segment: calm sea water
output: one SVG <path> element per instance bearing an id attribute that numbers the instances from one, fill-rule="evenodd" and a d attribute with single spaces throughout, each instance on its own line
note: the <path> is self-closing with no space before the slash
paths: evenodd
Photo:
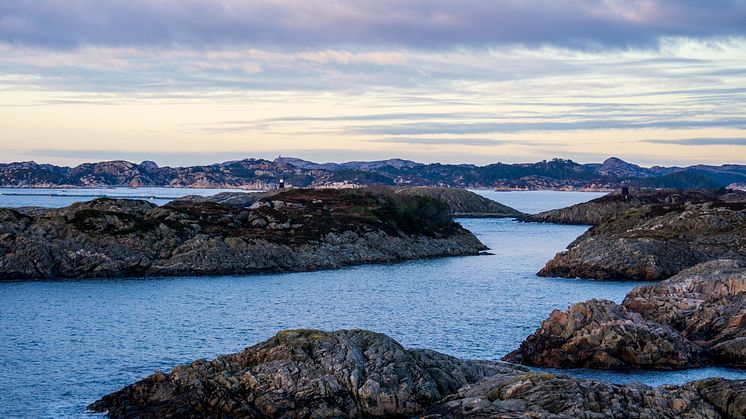
<path id="1" fill-rule="evenodd" d="M 113 187 L 111 188 L 96 188 L 76 189 L 62 188 L 48 189 L 26 188 L 0 188 L 0 207 L 19 207 L 28 206 L 51 207 L 64 207 L 75 202 L 91 200 L 99 197 L 145 199 L 158 205 L 162 205 L 175 198 L 187 195 L 196 195 L 209 196 L 223 191 L 238 192 L 249 192 L 245 190 L 233 189 L 209 189 L 146 187 L 141 188 Z"/>
<path id="2" fill-rule="evenodd" d="M 465 219 L 459 221 L 491 248 L 495 255 L 415 261 L 390 265 L 367 265 L 332 271 L 270 275 L 110 280 L 16 282 L 0 283 L 0 417 L 86 417 L 85 405 L 157 370 L 167 370 L 178 364 L 242 350 L 286 328 L 364 328 L 389 334 L 406 346 L 430 348 L 464 358 L 498 359 L 518 346 L 553 309 L 591 298 L 606 298 L 619 302 L 636 283 L 537 278 L 534 274 L 550 258 L 586 229 L 581 226 L 519 223 L 508 219 Z M 616 382 L 636 380 L 651 384 L 677 383 L 707 376 L 746 377 L 744 372 L 715 368 L 677 372 L 614 373 L 579 370 L 570 373 Z M 479 192 L 529 213 L 595 198 L 599 194 L 543 192 Z M 14 200 L 0 196 L 0 205 L 11 206 Z"/>

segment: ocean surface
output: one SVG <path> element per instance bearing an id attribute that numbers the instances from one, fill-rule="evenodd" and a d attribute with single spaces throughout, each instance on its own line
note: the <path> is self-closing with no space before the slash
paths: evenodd
<path id="1" fill-rule="evenodd" d="M 518 346 L 555 309 L 565 309 L 569 304 L 592 298 L 604 298 L 620 302 L 627 292 L 640 283 L 541 278 L 534 276 L 544 263 L 584 231 L 587 227 L 521 223 L 508 219 L 461 219 L 461 223 L 491 248 L 494 255 L 414 261 L 388 265 L 368 265 L 321 272 L 241 276 L 8 282 L 0 284 L 0 417 L 90 417 L 84 407 L 104 395 L 159 370 L 167 370 L 178 364 L 242 350 L 288 328 L 317 328 L 321 329 L 362 328 L 386 333 L 408 347 L 432 348 L 458 357 L 497 360 Z M 744 371 L 710 368 L 669 372 L 607 372 L 575 370 L 563 372 L 613 382 L 639 381 L 653 385 L 682 382 L 712 376 L 746 378 Z M 530 213 L 589 200 L 602 194 L 561 192 L 504 192 L 478 191 L 487 197 Z M 47 196 L 30 204 L 27 196 L 1 195 L 0 206 L 67 205 L 71 197 L 54 197 Z M 145 191 L 126 189 L 128 196 L 168 197 L 205 191 L 150 188 Z M 74 190 L 72 195 L 85 195 L 86 191 Z"/>

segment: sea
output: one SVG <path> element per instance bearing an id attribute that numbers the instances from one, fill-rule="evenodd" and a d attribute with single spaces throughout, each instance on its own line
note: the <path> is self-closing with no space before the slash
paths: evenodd
<path id="1" fill-rule="evenodd" d="M 551 258 L 589 227 L 581 226 L 523 223 L 510 219 L 458 219 L 490 248 L 490 255 L 422 260 L 392 264 L 355 266 L 337 270 L 280 274 L 200 277 L 20 281 L 0 282 L 0 418 L 78 418 L 98 416 L 86 411 L 86 406 L 104 395 L 158 371 L 167 371 L 179 364 L 239 351 L 262 341 L 283 329 L 310 328 L 329 330 L 360 328 L 385 333 L 409 348 L 429 348 L 463 358 L 497 360 L 513 350 L 555 309 L 566 309 L 570 304 L 597 297 L 620 302 L 628 291 L 642 283 L 536 277 L 535 273 Z M 161 188 L 116 188 L 108 189 L 0 189 L 0 207 L 42 206 L 59 207 L 101 196 L 143 199 L 161 205 L 182 195 L 210 195 L 224 190 Z M 559 371 L 566 374 L 617 383 L 636 381 L 651 385 L 674 384 L 714 376 L 746 379 L 746 372 L 723 368 L 705 368 L 680 371 L 600 371 L 577 369 Z M 541 191 L 513 192 L 475 191 L 492 199 L 530 214 L 594 199 L 602 193 Z"/>

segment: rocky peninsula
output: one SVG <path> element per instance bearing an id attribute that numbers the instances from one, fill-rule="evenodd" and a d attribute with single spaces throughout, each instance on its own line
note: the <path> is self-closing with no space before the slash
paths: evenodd
<path id="1" fill-rule="evenodd" d="M 530 222 L 540 222 L 577 225 L 597 225 L 616 219 L 628 211 L 646 205 L 668 205 L 675 204 L 715 202 L 746 202 L 746 192 L 735 190 L 722 189 L 712 190 L 705 189 L 699 190 L 665 189 L 635 188 L 627 188 L 624 192 L 620 190 L 615 191 L 596 199 L 567 207 L 534 214 L 526 214 L 518 217 L 521 221 Z"/>
<path id="2" fill-rule="evenodd" d="M 486 248 L 475 236 L 453 221 L 446 204 L 432 198 L 394 194 L 383 190 L 318 190 L 296 189 L 259 197 L 246 206 L 212 202 L 175 202 L 159 207 L 144 201 L 103 199 L 78 203 L 59 209 L 0 209 L 0 279 L 70 278 L 238 274 L 325 269 L 363 263 L 393 262 L 402 260 L 446 256 L 475 255 Z"/>
<path id="3" fill-rule="evenodd" d="M 700 264 L 683 271 L 669 279 L 653 285 L 637 287 L 629 293 L 621 305 L 607 300 L 592 300 L 572 305 L 566 312 L 555 310 L 536 332 L 529 336 L 518 349 L 503 359 L 533 366 L 568 368 L 572 367 L 606 369 L 646 368 L 651 369 L 677 369 L 716 365 L 746 368 L 746 261 L 718 260 Z"/>
<path id="4" fill-rule="evenodd" d="M 376 187 L 368 188 L 372 190 L 385 193 L 393 193 L 404 196 L 419 196 L 442 201 L 448 206 L 451 216 L 463 218 L 510 218 L 522 216 L 522 212 L 464 189 L 441 187 L 423 187 L 396 188 Z M 251 192 L 247 193 L 237 192 L 225 192 L 210 196 L 189 196 L 181 198 L 180 201 L 203 202 L 212 202 L 234 206 L 247 207 L 261 199 L 269 197 L 281 192 L 280 190 L 271 190 L 264 192 Z"/>
<path id="5" fill-rule="evenodd" d="M 680 386 L 649 387 L 641 384 L 617 385 L 536 372 L 498 362 L 460 360 L 431 350 L 406 348 L 387 336 L 362 330 L 344 330 L 330 333 L 316 330 L 292 330 L 278 333 L 275 337 L 241 352 L 177 367 L 167 373 L 159 372 L 104 397 L 89 406 L 92 411 L 105 413 L 112 418 L 147 417 L 244 417 L 295 418 L 370 417 L 480 418 L 489 417 L 616 417 L 623 413 L 625 417 L 743 418 L 746 411 L 746 381 L 711 379 L 693 382 Z"/>
<path id="6" fill-rule="evenodd" d="M 667 278 L 691 266 L 714 259 L 746 259 L 746 202 L 729 202 L 718 200 L 699 204 L 685 203 L 646 205 L 633 209 L 593 227 L 571 243 L 566 251 L 558 253 L 537 275 L 544 276 L 575 277 L 595 279 L 634 280 L 659 280 Z"/>

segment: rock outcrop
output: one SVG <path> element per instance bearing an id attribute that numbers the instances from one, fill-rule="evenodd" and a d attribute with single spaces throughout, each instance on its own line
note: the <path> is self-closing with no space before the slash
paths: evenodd
<path id="1" fill-rule="evenodd" d="M 444 203 L 430 199 L 363 190 L 290 190 L 278 194 L 263 197 L 247 207 L 206 202 L 175 202 L 159 207 L 144 201 L 102 199 L 74 204 L 66 208 L 32 211 L 0 210 L 0 279 L 62 278 L 239 274 L 262 272 L 297 271 L 333 268 L 360 263 L 391 262 L 409 259 L 477 254 L 486 247 L 474 236 L 452 220 Z"/>
<path id="2" fill-rule="evenodd" d="M 714 364 L 735 367 L 746 368 L 746 261 L 719 260 L 700 264 L 660 283 L 634 288 L 626 297 L 622 305 L 606 300 L 592 300 L 572 305 L 567 312 L 555 310 L 536 332 L 527 338 L 516 351 L 506 356 L 505 360 L 527 365 L 562 368 L 581 367 L 604 369 L 626 369 L 630 368 L 671 369 L 691 368 Z"/>
<path id="3" fill-rule="evenodd" d="M 524 369 L 490 361 L 464 361 L 430 350 L 408 350 L 387 336 L 360 330 L 329 332 L 310 330 L 284 331 L 265 342 L 238 353 L 177 367 L 167 373 L 159 372 L 100 399 L 89 406 L 91 410 L 108 414 L 111 418 L 148 417 L 262 417 L 275 418 L 406 417 L 421 416 L 433 418 L 474 417 L 608 417 L 616 415 L 628 417 L 743 418 L 746 410 L 745 382 L 716 379 L 693 382 L 682 386 L 647 387 L 641 384 L 615 385 L 542 373 L 529 372 Z"/>
<path id="4" fill-rule="evenodd" d="M 211 361 L 200 360 L 188 365 L 177 367 L 168 374 L 158 373 L 103 398 L 90 406 L 93 411 L 106 412 L 113 418 L 140 417 L 277 417 L 297 418 L 314 417 L 413 416 L 465 385 L 500 372 L 511 372 L 515 369 L 494 362 L 464 361 L 429 350 L 407 350 L 387 336 L 366 331 L 354 330 L 330 333 L 313 330 L 284 331 L 265 342 L 233 355 L 223 356 Z"/>
<path id="5" fill-rule="evenodd" d="M 645 368 L 674 369 L 702 366 L 707 363 L 705 352 L 669 327 L 647 320 L 642 316 L 608 300 L 592 300 L 572 305 L 566 313 L 556 309 L 542 324 L 539 330 L 524 341 L 519 350 L 507 355 L 504 360 L 528 365 L 560 368 L 567 367 L 605 369 Z"/>
<path id="6" fill-rule="evenodd" d="M 668 205 L 674 204 L 716 202 L 746 202 L 746 192 L 729 190 L 691 190 L 669 189 L 649 189 L 629 188 L 628 194 L 624 194 L 620 191 L 616 191 L 590 201 L 573 205 L 569 207 L 547 211 L 536 214 L 529 214 L 518 217 L 521 221 L 579 225 L 597 225 L 617 218 L 629 210 L 646 205 L 653 205 L 657 204 Z"/>
<path id="7" fill-rule="evenodd" d="M 735 367 L 746 368 L 746 261 L 719 260 L 701 264 L 686 270 L 669 279 L 653 285 L 638 287 L 632 290 L 626 297 L 623 304 L 627 309 L 641 314 L 645 319 L 669 326 L 678 331 L 684 338 L 709 351 L 714 362 Z"/>
<path id="8" fill-rule="evenodd" d="M 566 251 L 558 253 L 537 275 L 543 276 L 575 277 L 595 279 L 632 280 L 659 280 L 667 278 L 691 266 L 714 259 L 746 259 L 746 203 L 728 203 L 719 201 L 697 204 L 648 205 L 627 212 L 613 220 L 607 221 L 593 227 L 570 244 Z"/>

